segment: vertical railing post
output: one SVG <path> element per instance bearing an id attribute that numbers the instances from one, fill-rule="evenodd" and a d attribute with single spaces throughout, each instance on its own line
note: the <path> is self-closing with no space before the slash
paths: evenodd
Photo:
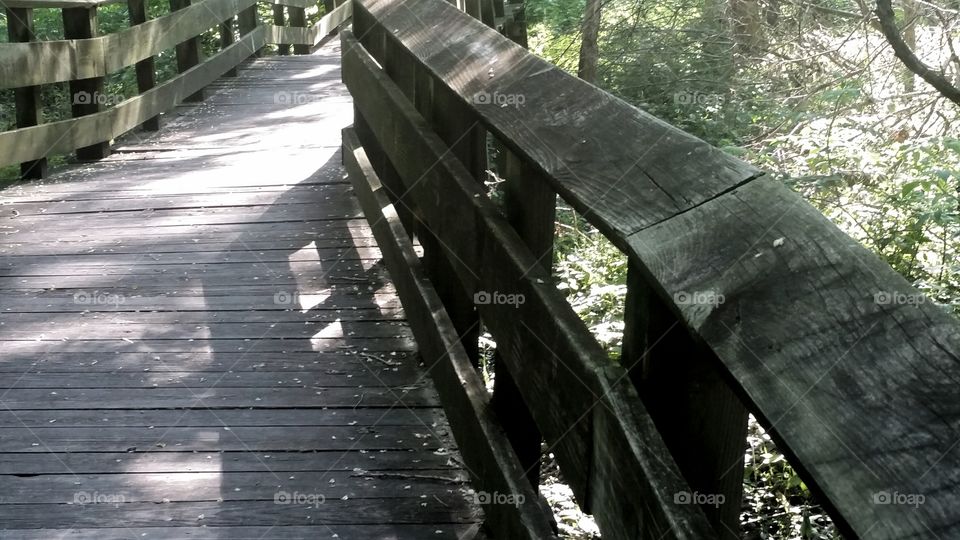
<path id="1" fill-rule="evenodd" d="M 156 82 L 155 67 L 155 61 L 153 55 L 141 61 L 137 62 L 135 68 L 137 81 L 138 91 L 141 94 L 153 88 Z M 135 26 L 147 22 L 146 0 L 127 0 L 130 26 Z M 142 129 L 149 131 L 155 131 L 159 129 L 159 116 L 155 116 L 148 119 L 141 125 Z"/>
<path id="2" fill-rule="evenodd" d="M 175 49 L 177 61 L 178 73 L 182 73 L 192 68 L 200 63 L 200 36 L 195 36 L 176 45 Z M 191 0 L 170 0 L 170 11 L 176 11 L 191 6 Z M 204 94 L 202 89 L 191 95 L 184 98 L 183 102 L 198 102 L 204 100 Z"/>
<path id="3" fill-rule="evenodd" d="M 285 26 L 285 14 L 283 5 L 274 4 L 272 9 L 273 11 L 273 25 L 282 27 Z M 290 50 L 290 46 L 286 44 L 278 44 L 278 55 L 289 55 Z"/>
<path id="4" fill-rule="evenodd" d="M 257 4 L 255 4 L 239 12 L 238 17 L 238 29 L 240 37 L 242 38 L 255 30 L 258 24 Z M 261 56 L 262 53 L 260 49 L 259 49 L 253 52 L 252 56 L 257 57 Z"/>
<path id="5" fill-rule="evenodd" d="M 105 101 L 103 76 L 85 79 L 75 80 L 69 82 L 72 116 L 76 118 L 97 113 L 102 109 L 101 104 Z M 61 9 L 64 26 L 64 38 L 69 39 L 89 39 L 97 36 L 97 11 L 95 6 L 91 7 L 74 7 Z M 76 157 L 81 160 L 97 160 L 108 156 L 110 151 L 109 146 L 109 141 L 104 141 L 85 147 L 76 149 Z"/>
<path id="6" fill-rule="evenodd" d="M 222 51 L 234 44 L 235 40 L 234 28 L 235 18 L 231 17 L 221 23 L 219 27 L 220 46 Z M 237 68 L 235 67 L 227 71 L 223 76 L 232 77 L 236 77 L 238 74 Z"/>
<path id="7" fill-rule="evenodd" d="M 501 184 L 504 192 L 504 208 L 507 219 L 530 249 L 541 268 L 551 273 L 555 226 L 556 206 L 556 195 L 544 178 L 507 148 L 502 148 L 504 169 L 501 173 L 505 181 Z M 504 362 L 497 359 L 495 363 L 495 381 L 492 405 L 520 462 L 527 474 L 527 478 L 536 490 L 539 486 L 542 436 Z"/>
<path id="8" fill-rule="evenodd" d="M 40 86 L 30 86 L 15 89 L 15 111 L 17 128 L 23 128 L 37 125 L 42 122 L 42 103 L 40 93 Z M 34 39 L 33 30 L 32 9 L 22 8 L 6 8 L 8 35 L 10 42 L 28 42 Z M 20 168 L 22 178 L 29 179 L 37 179 L 45 177 L 47 173 L 47 160 L 46 157 L 21 163 Z"/>
<path id="9" fill-rule="evenodd" d="M 631 260 L 628 267 L 628 289 L 625 307 L 625 328 L 622 353 L 622 361 L 672 455 L 692 490 L 689 494 L 674 494 L 676 504 L 689 504 L 701 499 L 710 503 L 700 505 L 722 539 L 731 540 L 739 538 L 739 520 L 743 489 L 743 473 L 748 411 L 720 374 L 718 358 L 694 343 L 683 325 L 646 283 L 639 263 Z M 700 299 L 707 301 L 723 301 L 708 291 L 689 291 L 681 300 Z"/>
<path id="10" fill-rule="evenodd" d="M 291 27 L 306 28 L 307 26 L 305 11 L 305 8 L 301 7 L 292 7 L 288 7 L 289 16 L 289 20 Z M 293 45 L 294 54 L 299 55 L 310 54 L 310 45 L 303 44 Z"/>
<path id="11" fill-rule="evenodd" d="M 525 17 L 525 5 L 524 0 L 508 0 L 504 6 L 503 33 L 506 37 L 525 48 L 528 48 L 528 41 Z"/>
<path id="12" fill-rule="evenodd" d="M 454 93 L 439 82 L 431 82 L 426 85 L 432 89 L 427 99 L 415 98 L 415 103 L 440 137 L 451 149 L 451 154 L 457 158 L 478 182 L 483 182 L 487 171 L 486 132 L 480 125 L 475 115 Z M 467 295 L 448 255 L 450 249 L 442 244 L 431 229 L 425 225 L 418 228 L 417 233 L 424 250 L 424 267 L 456 328 L 465 351 L 475 366 L 480 366 L 479 339 L 481 326 L 475 299 Z M 416 70 L 417 79 L 434 76 L 425 70 Z M 420 88 L 424 82 L 417 80 L 414 87 Z M 494 291 L 479 291 L 490 293 Z"/>

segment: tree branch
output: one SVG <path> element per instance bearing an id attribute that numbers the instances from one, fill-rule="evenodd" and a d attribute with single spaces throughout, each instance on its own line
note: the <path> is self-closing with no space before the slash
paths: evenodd
<path id="1" fill-rule="evenodd" d="M 919 76 L 944 96 L 956 104 L 960 106 L 960 89 L 952 85 L 942 73 L 932 69 L 920 60 L 904 41 L 897 26 L 894 12 L 890 0 L 877 0 L 876 14 L 880 22 L 881 29 L 886 39 L 893 49 L 894 53 L 909 70 Z"/>

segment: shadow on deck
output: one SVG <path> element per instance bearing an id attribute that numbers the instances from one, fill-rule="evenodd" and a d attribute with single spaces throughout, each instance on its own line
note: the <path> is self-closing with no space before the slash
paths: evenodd
<path id="1" fill-rule="evenodd" d="M 125 141 L 108 161 L 69 168 L 48 181 L 5 190 L 0 229 L 0 373 L 0 469 L 6 489 L 0 496 L 2 538 L 460 538 L 473 536 L 480 520 L 438 398 L 418 359 L 416 347 L 377 247 L 340 167 L 340 130 L 351 118 L 350 100 L 339 80 L 337 41 L 306 57 L 258 59 L 243 67 L 238 78 L 220 80 L 203 105 L 185 109 L 159 133 Z"/>

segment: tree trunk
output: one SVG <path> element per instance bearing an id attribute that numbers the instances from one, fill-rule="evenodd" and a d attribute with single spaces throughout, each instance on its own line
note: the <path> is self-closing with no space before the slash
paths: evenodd
<path id="1" fill-rule="evenodd" d="M 598 39 L 601 19 L 601 0 L 587 0 L 581 29 L 582 41 L 580 50 L 578 70 L 578 77 L 592 84 L 596 84 L 597 68 L 599 57 Z"/>

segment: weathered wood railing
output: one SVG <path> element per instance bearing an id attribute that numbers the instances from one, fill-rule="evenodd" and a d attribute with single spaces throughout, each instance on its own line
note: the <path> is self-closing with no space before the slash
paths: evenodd
<path id="1" fill-rule="evenodd" d="M 170 0 L 171 13 L 148 21 L 144 0 L 127 0 L 131 28 L 115 33 L 97 36 L 97 7 L 115 0 L 9 0 L 5 3 L 10 43 L 0 43 L 0 88 L 15 88 L 17 129 L 0 133 L 0 166 L 21 163 L 22 176 L 35 179 L 45 174 L 47 157 L 76 150 L 79 159 L 101 159 L 109 153 L 109 140 L 141 125 L 148 130 L 158 128 L 158 115 L 182 102 L 203 100 L 203 88 L 224 74 L 235 75 L 235 67 L 268 44 L 293 45 L 296 53 L 302 55 L 349 19 L 352 6 L 346 2 L 326 14 L 314 26 L 306 27 L 305 8 L 316 4 L 315 0 L 271 0 L 280 14 L 286 5 L 293 27 L 257 23 L 257 0 Z M 39 89 L 42 85 L 69 81 L 73 119 L 43 123 Z M 139 95 L 107 107 L 103 77 L 135 64 Z M 62 8 L 65 41 L 33 41 L 32 10 L 39 8 Z M 178 76 L 157 85 L 153 57 L 168 48 L 176 48 Z M 199 36 L 210 29 L 220 27 L 221 51 L 201 60 Z"/>
<path id="2" fill-rule="evenodd" d="M 343 34 L 343 76 L 355 102 L 355 125 L 344 132 L 344 161 L 378 239 L 479 491 L 502 496 L 482 498 L 491 531 L 499 538 L 541 538 L 553 534 L 537 503 L 535 480 L 541 432 L 583 507 L 595 514 L 605 538 L 737 538 L 747 411 L 757 414 L 847 538 L 951 538 L 960 536 L 960 325 L 776 179 L 555 68 L 443 0 L 354 0 L 353 32 Z M 613 365 L 552 283 L 549 268 L 557 193 L 629 257 L 624 346 L 621 365 Z M 492 404 L 474 368 L 477 329 L 481 322 L 495 338 L 499 357 Z M 504 147 L 505 200 L 501 208 L 488 198 L 482 180 L 487 167 L 486 132 Z M 412 238 L 424 245 L 423 262 L 414 255 Z"/>

